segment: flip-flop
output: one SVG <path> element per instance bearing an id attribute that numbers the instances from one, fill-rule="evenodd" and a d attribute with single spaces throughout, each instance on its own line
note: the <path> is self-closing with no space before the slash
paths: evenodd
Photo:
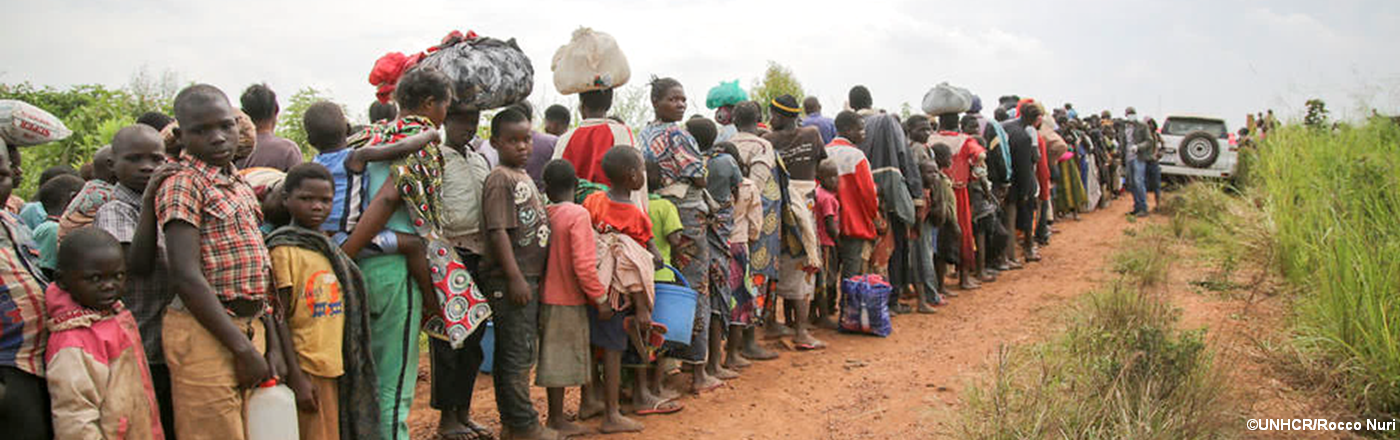
<path id="1" fill-rule="evenodd" d="M 660 400 L 652 408 L 636 410 L 635 414 L 639 416 L 672 414 L 680 411 L 685 408 L 683 404 L 669 400 Z M 668 404 L 672 404 L 674 405 L 664 408 L 662 407 Z"/>
<path id="2" fill-rule="evenodd" d="M 469 420 L 464 423 L 469 429 L 471 429 L 477 433 L 476 440 L 496 440 L 496 438 L 493 431 L 483 426 L 472 421 Z"/>
<path id="3" fill-rule="evenodd" d="M 811 351 L 818 350 L 826 348 L 826 344 L 820 342 L 816 344 L 800 344 L 794 343 L 795 348 L 800 351 Z"/>
<path id="4" fill-rule="evenodd" d="M 447 433 L 443 433 L 439 432 L 435 434 L 437 439 L 446 440 L 480 440 L 481 438 L 480 432 L 469 427 L 464 431 L 459 431 Z"/>

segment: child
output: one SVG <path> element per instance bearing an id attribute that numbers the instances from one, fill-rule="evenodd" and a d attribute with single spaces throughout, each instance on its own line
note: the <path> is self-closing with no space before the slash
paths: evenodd
<path id="1" fill-rule="evenodd" d="M 121 246 L 110 234 L 95 228 L 83 228 L 71 232 L 61 243 L 56 283 L 49 284 L 46 295 L 50 335 L 47 348 L 47 376 L 52 402 L 52 415 L 57 439 L 123 438 L 144 439 L 163 439 L 164 435 L 141 340 L 134 317 L 120 301 L 124 291 L 125 259 Z"/>
<path id="2" fill-rule="evenodd" d="M 837 197 L 841 211 L 837 223 L 840 227 L 837 248 L 841 280 L 866 273 L 866 261 L 870 255 L 872 245 L 877 235 L 876 221 L 879 214 L 878 200 L 868 160 L 862 151 L 856 147 L 865 140 L 864 120 L 854 112 L 844 111 L 835 118 L 838 135 L 827 147 L 828 160 L 834 163 L 837 169 L 839 183 Z"/>
<path id="3" fill-rule="evenodd" d="M 595 192 L 585 199 L 583 206 L 588 211 L 603 248 L 599 274 L 608 293 L 610 307 L 616 312 L 610 319 L 601 313 L 590 317 L 590 337 L 592 345 L 604 350 L 605 423 L 604 432 L 641 431 L 642 424 L 622 417 L 618 408 L 621 357 L 630 345 L 641 346 L 650 338 L 651 316 L 654 298 L 654 264 L 663 260 L 653 241 L 653 229 L 649 218 L 630 201 L 630 194 L 642 188 L 643 168 L 641 156 L 631 147 L 618 145 L 604 154 L 601 166 L 613 184 L 607 192 Z M 638 415 L 671 413 L 683 409 L 680 405 L 657 396 L 647 380 L 661 374 L 655 371 L 650 347 L 638 351 L 643 364 L 635 376 L 633 403 Z M 629 320 L 632 324 L 630 329 L 625 325 Z"/>
<path id="4" fill-rule="evenodd" d="M 4 392 L 0 394 L 0 431 L 5 433 L 6 438 L 20 440 L 47 440 L 51 438 L 51 421 L 48 389 L 45 383 L 44 356 L 48 331 L 45 327 L 44 291 L 47 280 L 37 270 L 37 247 L 29 237 L 29 229 L 23 225 L 17 215 L 7 210 L 0 215 L 0 262 L 11 269 L 0 281 L 0 286 L 9 294 L 3 304 L 7 309 L 6 337 L 0 345 L 0 383 L 4 384 Z M 9 161 L 18 154 L 0 154 L 0 200 L 9 200 L 13 187 L 15 169 Z"/>
<path id="5" fill-rule="evenodd" d="M 660 166 L 655 162 L 648 160 L 645 164 L 646 170 L 646 177 L 649 202 L 647 211 L 652 224 L 653 236 L 663 238 L 654 242 L 663 264 L 669 266 L 672 260 L 673 248 L 679 245 L 681 238 L 682 226 L 678 211 L 674 204 L 656 192 L 661 188 Z M 656 282 L 675 282 L 676 278 L 673 272 L 664 268 L 656 271 Z"/>
<path id="6" fill-rule="evenodd" d="M 739 374 L 721 366 L 724 334 L 728 330 L 731 311 L 733 287 L 732 282 L 739 280 L 729 274 L 732 259 L 729 242 L 734 226 L 733 201 L 743 176 L 735 156 L 729 154 L 725 149 L 734 149 L 733 143 L 712 144 L 719 130 L 713 121 L 703 118 L 692 118 L 686 123 L 687 129 L 695 138 L 700 151 L 706 159 L 706 192 L 714 202 L 707 226 L 705 245 L 709 247 L 707 254 L 710 261 L 709 274 L 711 279 L 709 296 L 711 315 L 707 342 L 709 355 L 703 366 L 695 366 L 693 370 L 692 391 L 698 393 L 713 390 L 723 386 L 721 379 L 726 380 L 737 378 Z"/>
<path id="7" fill-rule="evenodd" d="M 235 114 L 225 94 L 214 86 L 199 84 L 184 88 L 175 99 L 174 109 L 180 126 L 174 133 L 186 153 L 174 165 L 176 172 L 161 184 L 154 203 L 157 221 L 163 230 L 172 283 L 178 297 L 166 310 L 162 331 L 167 361 L 170 368 L 177 438 L 186 439 L 244 439 L 246 426 L 244 411 L 246 390 L 274 376 L 270 366 L 281 362 L 275 341 L 265 337 L 276 326 L 263 318 L 269 311 L 270 259 L 258 228 L 262 213 L 251 187 L 233 172 L 232 162 L 236 132 Z"/>
<path id="8" fill-rule="evenodd" d="M 57 256 L 59 221 L 68 204 L 85 184 L 79 177 L 72 175 L 61 175 L 50 180 L 40 187 L 37 196 L 47 214 L 46 220 L 33 230 L 34 239 L 38 243 L 41 258 L 39 266 L 47 278 L 51 279 L 56 266 Z"/>
<path id="9" fill-rule="evenodd" d="M 480 279 L 479 263 L 485 252 L 483 240 L 481 205 L 482 186 L 491 169 L 484 156 L 474 150 L 471 144 L 479 127 L 480 111 L 449 107 L 444 124 L 445 140 L 440 151 L 443 160 L 442 209 L 442 227 L 444 236 L 451 244 L 474 279 Z M 472 398 L 477 376 L 485 357 L 480 342 L 486 332 L 482 330 L 471 333 L 461 347 L 454 349 L 449 342 L 438 338 L 429 338 L 431 365 L 431 385 L 430 406 L 439 411 L 438 434 L 446 439 L 469 438 L 489 438 L 492 434 L 490 430 L 470 419 Z"/>
<path id="10" fill-rule="evenodd" d="M 171 403 L 170 376 L 162 346 L 161 318 L 175 293 L 170 287 L 166 261 L 155 219 L 154 197 L 160 184 L 168 174 L 156 171 L 166 160 L 159 132 L 149 126 L 138 124 L 122 128 L 112 139 L 112 166 L 115 182 L 112 200 L 100 207 L 93 218 L 93 226 L 110 234 L 122 245 L 126 261 L 126 289 L 123 302 L 133 316 L 140 331 L 156 399 L 161 410 L 161 424 L 164 429 L 173 430 L 175 426 Z"/>
<path id="11" fill-rule="evenodd" d="M 935 304 L 941 304 L 944 297 L 954 297 L 958 295 L 948 290 L 945 285 L 946 263 L 958 264 L 962 261 L 960 243 L 961 231 L 956 218 L 957 208 L 952 179 L 942 172 L 952 161 L 951 148 L 945 143 L 936 143 L 930 148 L 934 154 L 934 161 L 920 164 L 923 180 L 931 184 L 929 191 L 930 197 L 928 221 L 932 233 L 936 235 L 931 246 L 935 251 L 933 264 L 935 272 L 935 292 L 932 299 Z"/>
<path id="12" fill-rule="evenodd" d="M 568 421 L 563 409 L 565 387 L 586 386 L 592 364 L 589 343 L 589 307 L 597 308 L 597 315 L 609 319 L 613 313 L 597 273 L 596 239 L 588 211 L 574 202 L 577 177 L 571 163 L 557 158 L 544 166 L 542 177 L 551 203 L 547 208 L 551 233 L 546 273 L 541 285 L 539 366 L 536 371 L 536 386 L 547 387 L 549 412 L 547 426 L 565 437 L 586 433 L 585 429 Z M 604 420 L 609 429 L 616 428 L 618 420 Z"/>
<path id="13" fill-rule="evenodd" d="M 763 308 L 762 297 L 757 292 L 752 282 L 750 267 L 750 243 L 760 240 L 763 219 L 763 212 L 757 185 L 753 179 L 744 176 L 734 196 L 734 227 L 729 240 L 729 252 L 732 257 L 729 268 L 732 304 L 727 320 L 729 324 L 729 341 L 723 366 L 732 371 L 752 365 L 741 353 L 745 345 L 745 330 L 755 322 L 758 312 Z M 730 142 L 722 142 L 721 147 L 733 157 L 740 157 L 736 146 Z M 749 176 L 749 167 L 741 160 L 738 164 L 742 175 Z"/>
<path id="14" fill-rule="evenodd" d="M 353 324 L 365 325 L 366 319 L 355 320 L 352 316 L 363 303 L 363 284 L 357 268 L 344 253 L 319 231 L 334 201 L 333 177 L 322 165 L 313 162 L 299 164 L 289 169 L 281 189 L 284 194 L 283 202 L 292 222 L 273 231 L 267 239 L 276 287 L 286 331 L 280 335 L 288 370 L 287 381 L 297 396 L 299 432 L 302 439 L 340 439 L 341 414 L 348 408 L 340 408 L 341 393 L 360 391 L 352 387 L 340 388 L 342 376 L 354 375 L 353 363 L 363 358 L 345 355 L 344 345 L 354 344 L 356 338 L 345 338 Z M 360 347 L 359 353 L 368 353 L 367 345 Z"/>
<path id="15" fill-rule="evenodd" d="M 18 214 L 26 226 L 32 230 L 36 228 L 46 220 L 48 215 L 43 206 L 42 201 L 36 200 L 23 204 Z M 41 187 L 46 183 L 54 178 L 64 175 L 70 175 L 81 178 L 78 172 L 66 165 L 58 165 L 45 169 L 41 174 L 36 187 Z M 10 152 L 10 157 L 12 168 L 18 169 L 19 154 L 16 146 L 9 146 Z M 14 170 L 13 180 L 17 183 L 22 181 L 22 173 Z"/>
<path id="16" fill-rule="evenodd" d="M 481 262 L 482 285 L 493 310 L 496 341 L 492 376 L 502 425 L 502 438 L 555 438 L 556 432 L 539 424 L 538 415 L 530 402 L 528 378 L 535 361 L 538 324 L 538 283 L 544 272 L 550 229 L 546 211 L 533 180 L 524 170 L 532 145 L 529 122 L 524 115 L 513 109 L 506 109 L 492 118 L 491 142 L 498 151 L 501 160 L 485 181 L 482 201 L 483 225 L 487 233 L 488 251 Z"/>
<path id="17" fill-rule="evenodd" d="M 335 199 L 324 222 L 318 228 L 333 236 L 337 243 L 344 244 L 362 214 L 363 194 L 363 174 L 366 163 L 392 161 L 422 150 L 427 144 L 440 138 L 436 128 L 429 128 L 420 133 L 395 143 L 371 148 L 348 148 L 347 131 L 349 125 L 340 106 L 327 101 L 321 101 L 310 105 L 303 117 L 303 124 L 307 134 L 307 140 L 318 152 L 313 161 L 326 167 L 333 177 Z M 423 241 L 418 236 L 383 229 L 373 240 L 369 250 L 382 253 L 396 253 L 407 257 L 410 273 L 422 292 L 433 292 Z"/>
<path id="18" fill-rule="evenodd" d="M 92 159 L 93 179 L 87 181 L 65 210 L 60 219 L 57 235 L 60 240 L 70 231 L 90 225 L 98 209 L 112 198 L 114 178 L 112 168 L 112 149 L 111 144 L 97 149 Z"/>
<path id="19" fill-rule="evenodd" d="M 817 235 L 822 248 L 822 265 L 828 269 L 820 273 L 813 312 L 810 317 L 813 324 L 826 328 L 835 328 L 836 324 L 834 319 L 836 294 L 840 284 L 832 269 L 837 267 L 835 249 L 839 227 L 840 203 L 836 195 L 839 191 L 839 180 L 836 162 L 824 159 L 817 167 L 817 178 L 820 185 L 816 191 L 816 195 L 814 213 L 817 225 Z"/>

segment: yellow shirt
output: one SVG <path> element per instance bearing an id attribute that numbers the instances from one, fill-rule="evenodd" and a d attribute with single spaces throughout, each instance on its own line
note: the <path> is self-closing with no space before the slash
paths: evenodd
<path id="1" fill-rule="evenodd" d="M 332 266 L 326 257 L 317 252 L 293 246 L 280 246 L 270 250 L 273 272 L 277 289 L 291 288 L 290 302 L 287 306 L 288 324 L 301 368 L 306 373 L 320 377 L 331 378 L 339 377 L 344 373 L 342 351 L 344 317 L 340 286 Z"/>

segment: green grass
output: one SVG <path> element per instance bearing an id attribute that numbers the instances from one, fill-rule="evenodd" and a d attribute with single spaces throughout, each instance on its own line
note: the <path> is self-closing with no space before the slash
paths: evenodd
<path id="1" fill-rule="evenodd" d="M 1222 379 L 1212 367 L 1212 359 L 1203 341 L 1204 330 L 1181 332 L 1175 329 L 1180 312 L 1167 304 L 1158 286 L 1166 279 L 1173 257 L 1170 232 L 1166 228 L 1146 227 L 1129 236 L 1114 258 L 1114 269 L 1121 277 L 1104 289 L 1085 295 L 1071 312 L 1068 327 L 1045 343 L 1023 348 L 1002 348 L 987 384 L 969 387 L 961 428 L 963 437 L 982 439 L 1069 438 L 1106 439 L 1192 439 L 1225 437 L 1236 420 L 1222 400 Z"/>
<path id="2" fill-rule="evenodd" d="M 1288 282 L 1301 288 L 1296 303 L 1298 344 L 1304 351 L 1323 360 L 1343 388 L 1344 395 L 1363 415 L 1392 416 L 1400 415 L 1400 127 L 1380 118 L 1365 125 L 1329 132 L 1290 126 L 1277 131 L 1262 145 L 1252 168 L 1249 182 L 1271 226 L 1278 267 Z"/>

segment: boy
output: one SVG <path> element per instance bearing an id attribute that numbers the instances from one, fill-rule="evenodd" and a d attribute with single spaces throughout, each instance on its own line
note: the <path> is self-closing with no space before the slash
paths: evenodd
<path id="1" fill-rule="evenodd" d="M 878 199 L 868 160 L 862 151 L 855 146 L 865 142 L 864 120 L 856 112 L 844 111 L 837 115 L 835 122 L 839 136 L 826 146 L 828 158 L 835 166 L 838 174 L 837 200 L 841 209 L 837 223 L 839 227 L 837 250 L 840 278 L 844 279 L 866 273 L 866 262 L 877 234 L 876 220 L 879 214 Z"/>
<path id="2" fill-rule="evenodd" d="M 6 292 L 0 295 L 0 310 L 4 311 L 3 332 L 6 337 L 0 339 L 0 383 L 4 383 L 4 392 L 0 394 L 0 432 L 4 432 L 7 438 L 19 440 L 48 440 L 51 436 L 51 423 L 48 388 L 45 382 L 44 357 L 48 332 L 45 326 L 44 290 L 47 279 L 37 271 L 38 250 L 30 237 L 29 228 L 25 227 L 14 213 L 7 211 L 0 213 L 0 264 L 0 287 Z M 0 200 L 7 200 L 11 195 L 15 179 L 10 161 L 16 154 L 0 155 Z"/>
<path id="3" fill-rule="evenodd" d="M 110 201 L 115 188 L 112 167 L 112 149 L 111 144 L 100 148 L 96 151 L 92 159 L 93 179 L 87 181 L 65 210 L 59 220 L 59 228 L 56 236 L 61 240 L 68 232 L 91 224 L 97 211 L 101 206 Z"/>
<path id="4" fill-rule="evenodd" d="M 415 153 L 440 136 L 434 127 L 396 143 L 372 148 L 349 148 L 347 138 L 349 125 L 340 106 L 327 101 L 319 101 L 308 108 L 303 117 L 303 125 L 307 134 L 307 141 L 319 152 L 312 161 L 325 167 L 333 177 L 334 189 L 334 202 L 325 220 L 318 228 L 332 236 L 337 243 L 344 244 L 350 231 L 354 229 L 362 214 L 363 194 L 363 174 L 366 163 L 390 161 Z M 397 253 L 407 258 L 410 272 L 421 291 L 432 292 L 432 283 L 424 251 L 424 242 L 416 236 L 384 229 L 373 240 L 373 250 L 383 253 Z"/>
<path id="5" fill-rule="evenodd" d="M 551 233 L 546 273 L 541 285 L 539 365 L 536 372 L 536 385 L 547 388 L 549 413 L 547 425 L 565 437 L 586 433 L 585 429 L 568 421 L 563 411 L 565 387 L 584 386 L 588 381 L 592 358 L 589 343 L 588 307 L 595 307 L 599 315 L 610 318 L 612 313 L 605 290 L 599 280 L 597 270 L 596 239 L 588 211 L 574 202 L 577 179 L 571 164 L 564 160 L 553 160 L 543 168 L 542 177 L 551 203 L 547 208 Z"/>
<path id="6" fill-rule="evenodd" d="M 282 186 L 284 204 L 292 224 L 275 229 L 267 239 L 273 270 L 273 276 L 285 323 L 282 344 L 287 365 L 288 383 L 296 394 L 301 439 L 340 439 L 340 389 L 337 382 L 349 370 L 343 349 L 350 306 L 357 304 L 350 298 L 362 298 L 363 286 L 356 267 L 319 229 L 330 211 L 334 199 L 333 180 L 329 171 L 318 163 L 304 163 L 291 167 Z"/>
<path id="7" fill-rule="evenodd" d="M 500 163 L 485 180 L 483 192 L 483 225 L 487 233 L 488 251 L 481 262 L 482 286 L 493 312 L 496 338 L 493 379 L 502 426 L 502 438 L 555 438 L 556 432 L 539 424 L 538 415 L 530 402 L 528 377 L 535 360 L 539 298 L 537 294 L 539 281 L 544 271 L 550 232 L 546 212 L 533 180 L 523 169 L 531 153 L 530 125 L 525 116 L 514 109 L 506 109 L 492 119 L 491 142 L 500 154 Z"/>
<path id="8" fill-rule="evenodd" d="M 274 376 L 270 366 L 281 360 L 275 342 L 265 337 L 275 326 L 263 318 L 270 310 L 268 299 L 270 280 L 270 259 L 258 228 L 262 213 L 251 187 L 233 172 L 232 160 L 237 139 L 235 114 L 224 92 L 205 83 L 185 87 L 176 97 L 174 108 L 179 127 L 173 133 L 186 154 L 173 164 L 176 172 L 161 184 L 155 198 L 156 218 L 164 233 L 173 289 L 178 295 L 165 312 L 162 331 L 164 348 L 171 375 L 176 437 L 186 440 L 246 438 L 244 407 L 248 389 Z"/>
<path id="9" fill-rule="evenodd" d="M 42 204 L 38 199 L 36 194 L 36 200 L 27 203 L 23 203 L 22 208 L 17 213 L 24 223 L 31 231 L 36 228 L 46 220 L 48 215 Z M 41 174 L 36 187 L 41 187 L 46 183 L 54 178 L 64 175 L 70 175 L 81 178 L 78 172 L 66 165 L 57 165 L 45 169 Z M 22 182 L 22 172 L 18 170 L 19 154 L 17 147 L 10 146 L 11 151 L 10 157 L 12 167 L 17 170 L 12 172 L 15 183 Z"/>
<path id="10" fill-rule="evenodd" d="M 481 197 L 484 182 L 491 169 L 484 156 L 474 150 L 471 144 L 476 134 L 480 119 L 480 111 L 462 109 L 455 106 L 449 108 L 444 124 L 445 140 L 440 150 L 444 169 L 442 191 L 442 224 L 443 234 L 455 249 L 474 279 L 480 279 L 479 264 L 484 253 L 481 207 Z M 469 335 L 463 346 L 454 350 L 449 342 L 438 338 L 429 338 L 431 365 L 431 389 L 430 406 L 439 411 L 438 434 L 446 438 L 486 438 L 492 434 L 490 430 L 470 419 L 473 392 L 484 356 L 480 342 L 485 333 L 483 329 Z"/>
<path id="11" fill-rule="evenodd" d="M 836 195 L 839 191 L 839 180 L 836 162 L 829 160 L 824 160 L 818 164 L 816 176 L 820 185 L 817 189 L 814 210 L 818 239 L 821 245 L 822 263 L 827 270 L 821 271 L 810 320 L 819 327 L 831 329 L 836 328 L 836 322 L 833 317 L 836 309 L 836 294 L 840 284 L 838 278 L 832 273 L 837 266 L 835 249 L 839 227 L 840 204 Z"/>
<path id="12" fill-rule="evenodd" d="M 932 186 L 928 187 L 929 193 L 928 216 L 926 220 L 930 233 L 937 235 L 931 239 L 931 247 L 935 254 L 933 258 L 934 280 L 934 291 L 930 298 L 934 304 L 941 304 L 944 297 L 954 297 L 958 295 L 948 290 L 945 283 L 946 266 L 949 262 L 956 264 L 962 261 L 960 244 L 961 230 L 957 220 L 957 208 L 952 179 L 942 172 L 952 161 L 951 149 L 945 143 L 934 143 L 930 149 L 934 156 L 934 160 L 920 163 L 922 179 Z"/>
<path id="13" fill-rule="evenodd" d="M 654 347 L 649 342 L 652 327 L 651 316 L 654 303 L 654 268 L 663 258 L 654 244 L 650 219 L 631 202 L 630 195 L 641 189 L 644 178 L 642 156 L 629 146 L 618 145 L 604 154 L 601 165 L 613 184 L 607 192 L 594 192 L 582 204 L 588 211 L 603 248 L 599 273 L 608 292 L 611 307 L 616 313 L 609 317 L 601 313 L 590 317 L 590 338 L 592 345 L 604 351 L 605 413 L 604 432 L 641 431 L 641 423 L 622 417 L 618 408 L 622 355 L 630 348 L 636 349 L 642 365 L 634 376 L 633 405 L 637 415 L 673 413 L 682 409 L 679 404 L 659 397 L 647 380 L 659 377 L 653 357 Z"/>
<path id="14" fill-rule="evenodd" d="M 125 259 L 121 246 L 111 235 L 97 228 L 82 228 L 74 231 L 64 238 L 59 249 L 57 279 L 47 289 L 46 299 L 50 318 L 47 351 L 47 381 L 52 394 L 52 416 L 58 439 L 129 438 L 136 439 L 163 439 L 164 435 L 141 340 L 134 317 L 120 301 L 124 291 Z"/>
<path id="15" fill-rule="evenodd" d="M 167 176 L 157 171 L 166 161 L 163 142 L 156 130 L 145 125 L 138 124 L 122 128 L 112 139 L 112 169 L 116 180 L 111 201 L 100 207 L 94 217 L 93 226 L 110 234 L 121 244 L 126 260 L 126 290 L 122 301 L 136 320 L 150 371 L 154 392 L 161 411 L 161 425 L 167 431 L 175 428 L 171 401 L 170 376 L 162 346 L 161 318 L 175 293 L 168 287 L 168 272 L 163 247 L 155 219 L 154 198 L 160 183 Z"/>
<path id="16" fill-rule="evenodd" d="M 32 230 L 34 238 L 39 245 L 40 255 L 40 267 L 46 277 L 52 279 L 52 274 L 56 268 L 59 224 L 60 217 L 69 203 L 82 187 L 84 183 L 79 177 L 71 175 L 61 175 L 50 180 L 40 187 L 36 195 L 47 214 L 46 220 Z"/>

